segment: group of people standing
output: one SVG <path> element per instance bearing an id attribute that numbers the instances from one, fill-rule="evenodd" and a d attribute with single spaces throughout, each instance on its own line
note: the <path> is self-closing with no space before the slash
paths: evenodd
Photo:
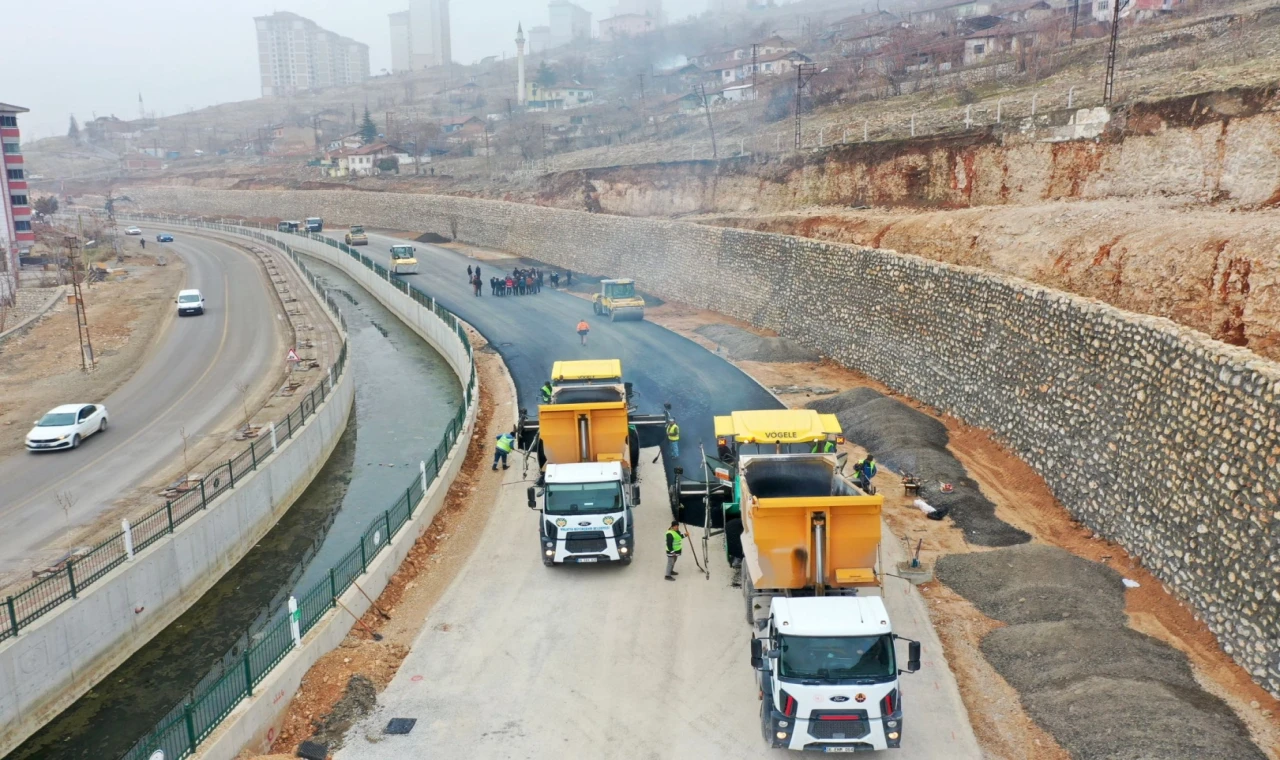
<path id="1" fill-rule="evenodd" d="M 515 268 L 511 273 L 488 278 L 490 294 L 494 296 L 529 295 L 539 293 L 548 279 L 553 288 L 559 288 L 561 276 L 559 272 L 552 272 L 548 275 L 540 268 Z M 479 298 L 482 294 L 483 280 L 480 266 L 467 266 L 467 279 L 473 290 L 473 295 Z M 565 282 L 567 286 L 572 284 L 572 271 L 566 271 Z"/>

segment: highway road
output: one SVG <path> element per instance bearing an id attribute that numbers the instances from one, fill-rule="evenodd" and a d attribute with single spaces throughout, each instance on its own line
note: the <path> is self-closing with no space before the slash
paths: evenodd
<path id="1" fill-rule="evenodd" d="M 193 449 L 208 435 L 225 428 L 227 419 L 242 414 L 238 382 L 257 388 L 282 364 L 285 351 L 281 308 L 257 260 L 247 253 L 220 242 L 175 231 L 175 243 L 156 244 L 176 253 L 187 263 L 186 288 L 200 288 L 207 302 L 203 316 L 178 318 L 175 311 L 133 377 L 106 399 L 67 399 L 63 402 L 105 403 L 110 416 L 109 430 L 86 439 L 79 449 L 35 454 L 26 451 L 0 461 L 0 568 L 0 572 L 22 569 L 62 555 L 59 538 L 72 529 L 94 523 L 120 497 L 129 493 L 181 457 L 183 428 Z M 59 503 L 59 496 L 69 496 L 73 505 L 67 514 Z M 143 229 L 150 243 L 157 231 Z M 25 435 L 25 428 L 12 434 Z"/>
<path id="2" fill-rule="evenodd" d="M 650 463 L 658 451 L 649 448 L 641 458 L 642 506 L 636 510 L 637 557 L 630 567 L 589 566 L 545 568 L 537 555 L 537 518 L 524 507 L 525 489 L 518 466 L 505 474 L 501 497 L 471 555 L 427 620 L 374 714 L 349 733 L 338 760 L 377 760 L 430 754 L 484 758 L 716 758 L 787 757 L 790 753 L 768 749 L 760 738 L 758 693 L 749 662 L 750 629 L 742 619 L 742 591 L 731 588 L 721 539 L 711 541 L 710 580 L 701 577 L 689 554 L 681 559 L 678 583 L 663 582 L 662 534 L 670 517 L 662 466 Z M 532 406 L 554 359 L 621 357 L 627 378 L 635 383 L 642 412 L 656 411 L 668 400 L 684 431 L 680 463 L 691 471 L 698 463 L 697 442 L 714 449 L 711 416 L 738 409 L 779 407 L 781 403 L 740 370 L 700 346 L 650 322 L 613 323 L 592 317 L 589 302 L 547 289 L 535 296 L 475 298 L 466 283 L 466 267 L 477 262 L 448 249 L 417 243 L 420 272 L 409 280 L 475 326 L 501 353 L 514 378 L 521 406 Z M 923 669 L 902 681 L 907 714 L 902 749 L 889 753 L 904 760 L 978 760 L 982 755 L 923 597 L 905 581 L 888 577 L 884 595 L 897 632 L 924 643 Z M 373 235 L 363 253 L 385 264 L 395 238 Z M 394 717 L 416 718 L 418 727 L 408 736 L 384 736 L 380 730 Z M 906 557 L 886 526 L 883 559 L 887 566 Z M 592 326 L 589 348 L 579 346 L 574 326 L 585 314 Z M 513 260 L 480 262 L 483 279 L 515 264 Z M 691 548 L 702 554 L 697 530 Z"/>

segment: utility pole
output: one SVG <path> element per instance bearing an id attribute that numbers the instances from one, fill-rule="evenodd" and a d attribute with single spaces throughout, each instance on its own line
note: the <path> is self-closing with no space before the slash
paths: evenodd
<path id="1" fill-rule="evenodd" d="M 1070 38 L 1070 44 L 1074 46 L 1074 43 L 1077 31 L 1079 10 L 1079 0 L 1072 0 L 1072 18 Z"/>
<path id="2" fill-rule="evenodd" d="M 713 152 L 713 159 L 717 158 L 718 156 L 713 123 L 708 100 L 705 91 L 705 84 L 700 84 L 699 89 L 704 106 L 706 116 L 711 137 Z"/>
<path id="3" fill-rule="evenodd" d="M 810 63 L 799 63 L 797 67 L 797 76 L 795 110 L 794 139 L 794 146 L 797 151 L 802 148 L 802 125 L 801 121 L 802 109 L 802 95 L 804 87 L 817 72 L 817 65 Z"/>
<path id="4" fill-rule="evenodd" d="M 1114 93 L 1115 59 L 1117 54 L 1120 12 L 1124 0 L 1112 0 L 1113 5 L 1112 10 L 1111 31 L 1105 78 L 1103 103 L 1105 107 L 1111 105 Z"/>
<path id="5" fill-rule="evenodd" d="M 82 361 L 82 372 L 92 372 L 96 367 L 96 360 L 94 356 L 90 338 L 87 313 L 81 288 L 81 268 L 80 245 L 77 237 L 69 235 L 64 237 L 68 260 L 71 271 L 71 279 L 75 303 L 79 342 Z"/>

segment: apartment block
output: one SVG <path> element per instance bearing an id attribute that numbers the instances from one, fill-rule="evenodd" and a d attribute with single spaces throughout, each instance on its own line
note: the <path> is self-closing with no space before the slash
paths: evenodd
<path id="1" fill-rule="evenodd" d="M 0 102 L 0 148 L 4 170 L 0 175 L 0 230 L 0 254 L 5 262 L 0 267 L 0 302 L 9 300 L 16 289 L 16 275 L 19 264 L 19 255 L 32 247 L 35 237 L 31 222 L 32 214 L 18 125 L 18 114 L 28 113 L 28 109 Z"/>
<path id="2" fill-rule="evenodd" d="M 367 45 L 322 28 L 310 20 L 289 12 L 277 12 L 268 16 L 256 17 L 262 96 L 267 97 L 281 97 L 304 91 L 358 83 L 369 76 L 369 49 Z"/>

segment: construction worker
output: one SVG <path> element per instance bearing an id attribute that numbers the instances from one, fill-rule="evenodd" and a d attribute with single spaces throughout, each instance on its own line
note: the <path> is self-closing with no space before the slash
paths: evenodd
<path id="1" fill-rule="evenodd" d="M 670 447 L 670 454 L 673 460 L 679 458 L 679 450 L 680 430 L 678 425 L 673 419 L 669 419 L 666 428 L 666 432 Z"/>
<path id="2" fill-rule="evenodd" d="M 670 528 L 666 531 L 665 536 L 667 559 L 665 579 L 669 581 L 675 581 L 675 576 L 679 574 L 674 570 L 675 564 L 682 551 L 683 539 L 688 537 L 687 533 L 682 533 L 679 529 L 679 521 L 672 521 Z"/>
<path id="3" fill-rule="evenodd" d="M 541 401 L 544 404 L 549 404 L 552 402 L 553 392 L 553 388 L 549 379 L 540 387 Z"/>
<path id="4" fill-rule="evenodd" d="M 830 439 L 824 439 L 826 440 L 815 441 L 811 449 L 811 453 L 832 453 L 836 450 L 835 442 Z"/>
<path id="5" fill-rule="evenodd" d="M 509 469 L 507 460 L 509 454 L 515 445 L 515 436 L 514 431 L 507 433 L 502 433 L 496 437 L 497 442 L 495 449 L 493 465 L 492 469 L 497 471 L 499 460 L 501 460 L 503 470 Z"/>
<path id="6" fill-rule="evenodd" d="M 872 455 L 868 454 L 865 459 L 858 462 L 854 465 L 854 470 L 857 475 L 856 483 L 861 489 L 870 493 L 874 493 L 872 486 L 872 480 L 875 476 L 878 470 L 877 466 Z"/>
<path id="7" fill-rule="evenodd" d="M 576 330 L 580 337 L 581 345 L 586 346 L 587 344 L 587 335 L 589 332 L 589 323 L 584 319 L 577 324 Z"/>

